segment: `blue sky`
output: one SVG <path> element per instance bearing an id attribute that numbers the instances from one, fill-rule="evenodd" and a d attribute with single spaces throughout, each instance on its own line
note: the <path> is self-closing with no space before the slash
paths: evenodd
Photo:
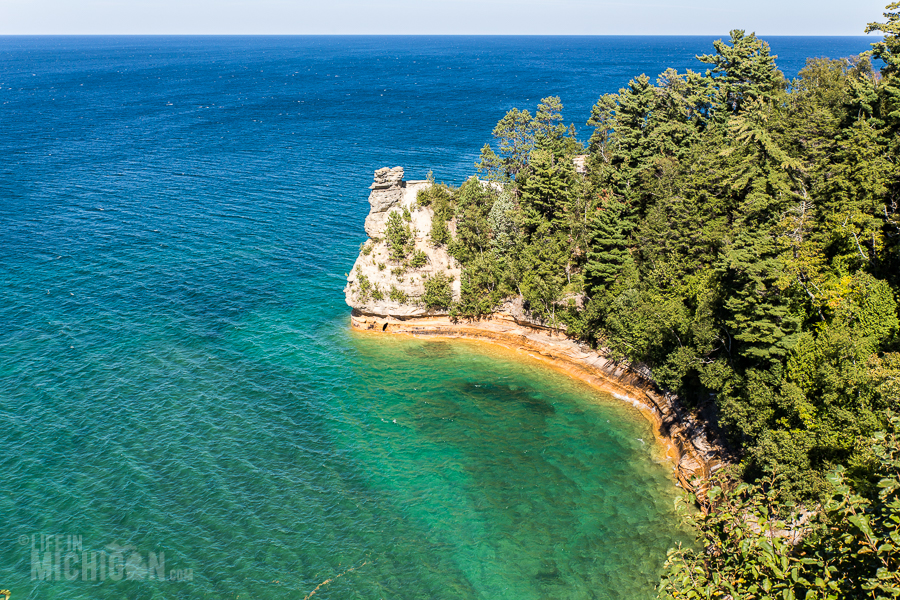
<path id="1" fill-rule="evenodd" d="M 377 1 L 343 0 L 99 0 L 0 0 L 0 34 L 511 34 L 578 34 L 609 35 L 622 34 L 721 35 L 736 27 L 766 35 L 862 35 L 866 22 L 880 20 L 887 0 L 649 0 L 645 1 L 567 0 L 395 0 Z"/>

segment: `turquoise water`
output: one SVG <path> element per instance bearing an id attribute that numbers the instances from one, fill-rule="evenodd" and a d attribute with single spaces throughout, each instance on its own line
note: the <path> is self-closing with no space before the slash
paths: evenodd
<path id="1" fill-rule="evenodd" d="M 251 314 L 218 336 L 216 348 L 151 335 L 80 376 L 91 379 L 90 390 L 74 394 L 51 377 L 31 375 L 34 401 L 19 406 L 12 436 L 8 429 L 6 451 L 28 459 L 5 471 L 9 493 L 0 505 L 10 533 L 81 535 L 83 548 L 102 551 L 108 544 L 131 545 L 141 554 L 165 551 L 167 571 L 192 569 L 192 581 L 83 582 L 79 562 L 75 582 L 31 581 L 30 546 L 7 545 L 2 554 L 4 584 L 37 597 L 204 597 L 301 598 L 322 582 L 355 566 L 363 566 L 319 590 L 322 598 L 639 598 L 651 591 L 667 546 L 687 537 L 678 533 L 673 481 L 656 461 L 649 424 L 630 407 L 508 351 L 463 342 L 425 341 L 352 333 L 343 318 L 314 337 L 289 323 L 303 323 L 304 313 L 288 310 Z"/>
<path id="2" fill-rule="evenodd" d="M 639 72 L 658 73 L 668 66 L 697 68 L 693 55 L 711 48 L 704 38 L 0 38 L 0 433 L 3 481 L 0 510 L 0 586 L 20 598 L 307 598 L 482 598 L 649 599 L 668 547 L 687 538 L 673 509 L 676 491 L 667 466 L 656 462 L 648 424 L 633 409 L 512 352 L 476 345 L 372 336 L 351 332 L 342 287 L 364 236 L 367 188 L 377 167 L 404 165 L 409 178 L 421 178 L 433 167 L 439 180 L 463 181 L 494 124 L 510 106 L 532 106 L 541 95 L 561 94 L 569 119 L 582 124 L 600 93 L 613 91 Z M 780 39 L 772 44 L 794 74 L 806 55 L 844 55 L 866 50 L 865 38 Z"/>

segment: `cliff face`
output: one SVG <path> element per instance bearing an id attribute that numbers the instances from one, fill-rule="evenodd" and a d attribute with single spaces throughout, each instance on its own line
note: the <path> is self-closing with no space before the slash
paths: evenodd
<path id="1" fill-rule="evenodd" d="M 345 291 L 347 304 L 363 314 L 396 317 L 409 317 L 447 314 L 438 310 L 428 310 L 420 300 L 425 293 L 424 282 L 436 273 L 443 273 L 452 279 L 451 288 L 454 301 L 459 299 L 461 270 L 455 260 L 447 252 L 445 247 L 433 245 L 429 239 L 433 214 L 432 208 L 418 206 L 417 193 L 431 185 L 428 181 L 403 181 L 403 167 L 383 168 L 376 171 L 369 198 L 370 212 L 365 222 L 365 230 L 369 238 L 364 244 L 349 276 Z M 418 252 L 424 253 L 424 264 L 415 267 L 413 261 L 391 260 L 389 247 L 385 234 L 390 213 L 396 213 L 410 229 L 412 239 L 410 257 Z"/>

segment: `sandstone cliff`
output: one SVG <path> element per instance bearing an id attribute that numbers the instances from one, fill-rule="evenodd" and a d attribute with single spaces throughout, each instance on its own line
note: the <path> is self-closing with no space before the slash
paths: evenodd
<path id="1" fill-rule="evenodd" d="M 461 268 L 444 247 L 432 244 L 429 239 L 433 214 L 432 208 L 418 206 L 417 193 L 433 184 L 427 181 L 403 181 L 403 167 L 390 168 L 383 168 L 376 171 L 369 198 L 370 212 L 365 222 L 365 230 L 369 238 L 363 245 L 349 277 L 345 292 L 347 304 L 363 314 L 399 317 L 408 317 L 447 314 L 441 308 L 429 309 L 421 302 L 425 292 L 424 282 L 434 274 L 441 273 L 452 279 L 451 288 L 454 300 L 459 300 Z M 412 234 L 409 255 L 405 260 L 391 259 L 389 246 L 385 236 L 390 213 L 395 213 L 402 218 Z M 424 263 L 416 267 L 417 262 L 409 259 L 417 253 L 424 254 Z"/>

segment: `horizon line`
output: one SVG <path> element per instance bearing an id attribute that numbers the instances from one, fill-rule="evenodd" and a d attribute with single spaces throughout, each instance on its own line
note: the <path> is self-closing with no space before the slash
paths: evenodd
<path id="1" fill-rule="evenodd" d="M 733 30 L 726 33 L 693 33 L 637 34 L 633 33 L 617 34 L 518 33 L 405 33 L 0 33 L 0 37 L 352 37 L 516 37 L 705 37 L 727 35 Z M 769 34 L 749 31 L 758 37 L 825 37 L 870 38 L 875 39 L 883 36 L 868 34 Z"/>

